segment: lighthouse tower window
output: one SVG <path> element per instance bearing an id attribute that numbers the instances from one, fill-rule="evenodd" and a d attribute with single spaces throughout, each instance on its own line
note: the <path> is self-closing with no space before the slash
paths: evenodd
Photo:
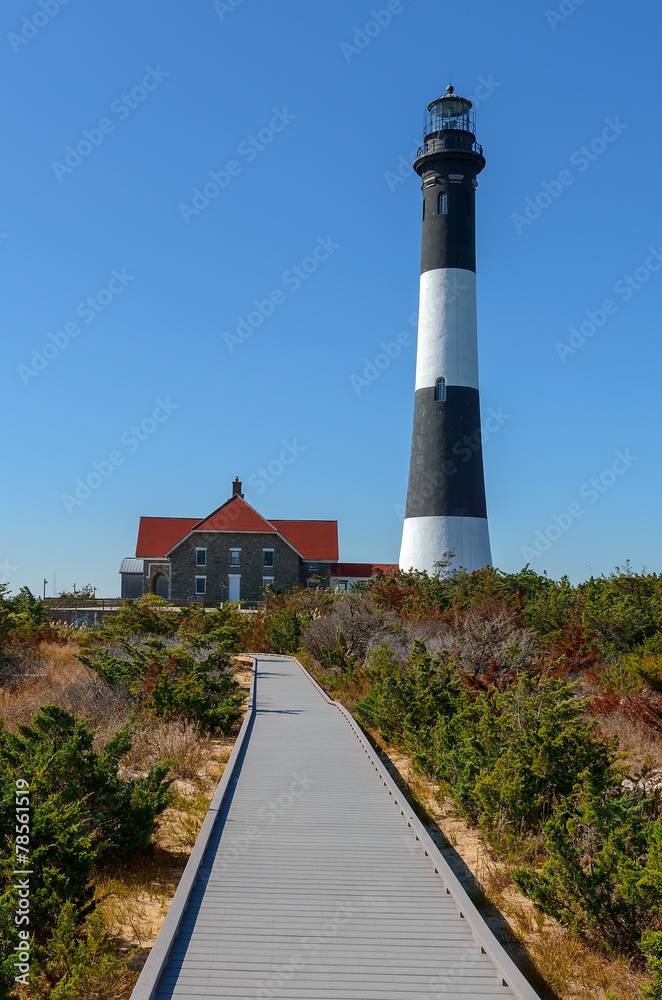
<path id="1" fill-rule="evenodd" d="M 443 191 L 439 196 L 439 214 L 443 215 L 447 214 L 447 194 Z"/>
<path id="2" fill-rule="evenodd" d="M 445 378 L 441 377 L 436 380 L 435 387 L 435 402 L 446 401 L 446 382 Z"/>

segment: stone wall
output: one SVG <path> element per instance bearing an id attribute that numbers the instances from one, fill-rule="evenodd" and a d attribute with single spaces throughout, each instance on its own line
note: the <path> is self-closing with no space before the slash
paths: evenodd
<path id="1" fill-rule="evenodd" d="M 317 585 L 322 587 L 326 587 L 330 586 L 330 563 L 317 561 L 313 562 L 301 561 L 299 569 L 299 586 L 304 587 L 308 586 L 308 579 L 313 576 L 321 578 Z"/>
<path id="2" fill-rule="evenodd" d="M 263 577 L 274 577 L 274 585 L 286 591 L 300 583 L 300 557 L 279 535 L 264 533 L 204 532 L 200 531 L 186 538 L 170 554 L 170 599 L 176 604 L 200 599 L 210 604 L 229 600 L 228 575 L 241 575 L 240 599 L 247 601 L 262 600 Z M 196 595 L 196 576 L 206 576 L 206 594 Z M 196 566 L 196 548 L 206 548 L 206 566 Z M 264 548 L 274 549 L 274 566 L 264 566 Z M 230 549 L 241 549 L 239 566 L 231 566 Z"/>

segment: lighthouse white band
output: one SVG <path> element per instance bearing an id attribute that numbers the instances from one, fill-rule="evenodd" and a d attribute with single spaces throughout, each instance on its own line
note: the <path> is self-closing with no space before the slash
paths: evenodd
<path id="1" fill-rule="evenodd" d="M 469 572 L 492 564 L 487 518 L 447 516 L 407 517 L 404 522 L 402 542 L 399 564 L 401 570 L 406 572 L 413 568 L 434 575 L 438 569 L 433 563 L 445 553 L 453 551 L 456 555 L 451 562 L 451 568 L 458 568 L 461 564 Z"/>
<path id="2" fill-rule="evenodd" d="M 434 386 L 439 377 L 445 378 L 446 385 L 478 388 L 477 324 L 476 305 L 476 276 L 473 271 L 455 268 L 438 268 L 421 273 L 416 379 L 415 390 Z"/>

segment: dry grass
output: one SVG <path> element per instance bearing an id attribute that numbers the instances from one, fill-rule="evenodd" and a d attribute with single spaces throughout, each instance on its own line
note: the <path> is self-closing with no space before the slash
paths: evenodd
<path id="1" fill-rule="evenodd" d="M 64 645 L 53 643 L 42 643 L 5 668 L 0 689 L 0 714 L 7 728 L 14 731 L 19 724 L 29 724 L 35 713 L 46 704 L 55 704 L 77 716 L 87 718 L 98 728 L 97 741 L 103 745 L 127 718 L 129 709 L 128 701 L 108 685 L 95 673 L 77 659 L 79 647 L 71 640 Z"/>
<path id="2" fill-rule="evenodd" d="M 147 722 L 133 733 L 131 749 L 122 760 L 123 774 L 127 776 L 144 773 L 159 762 L 167 758 L 172 762 L 170 776 L 179 779 L 195 780 L 207 766 L 211 754 L 212 740 L 207 737 L 201 737 L 192 725 L 178 720 L 167 722 Z"/>
<path id="3" fill-rule="evenodd" d="M 186 778 L 178 778 L 173 783 L 174 798 L 171 804 L 162 815 L 156 841 L 158 848 L 172 852 L 190 851 L 194 845 L 209 807 L 210 802 L 232 751 L 233 741 L 214 741 L 208 740 L 203 742 L 204 749 L 201 765 L 193 776 Z"/>
<path id="4" fill-rule="evenodd" d="M 240 686 L 244 690 L 249 691 L 251 686 L 252 674 L 252 657 L 237 655 L 230 658 L 234 666 L 232 673 L 232 677 Z"/>
<path id="5" fill-rule="evenodd" d="M 164 855 L 160 859 L 160 864 L 153 858 L 145 865 L 133 870 L 128 868 L 114 876 L 102 877 L 97 884 L 96 897 L 111 934 L 120 943 L 120 953 L 129 954 L 135 951 L 146 952 L 152 947 L 165 916 L 184 866 L 178 863 L 176 856 L 171 859 Z"/>
<path id="6" fill-rule="evenodd" d="M 553 994 L 565 999 L 601 1000 L 610 993 L 615 994 L 622 1000 L 636 1000 L 640 996 L 638 988 L 644 983 L 644 977 L 633 970 L 625 958 L 606 957 L 574 937 L 570 933 L 529 905 L 522 906 L 513 901 L 507 907 L 507 916 L 517 938 L 524 946 L 539 976 Z"/>
<path id="7" fill-rule="evenodd" d="M 655 733 L 648 728 L 639 725 L 617 713 L 598 717 L 599 732 L 606 740 L 616 736 L 619 742 L 619 752 L 624 755 L 624 766 L 633 774 L 640 772 L 644 766 L 651 768 L 662 768 L 662 741 L 659 734 Z"/>

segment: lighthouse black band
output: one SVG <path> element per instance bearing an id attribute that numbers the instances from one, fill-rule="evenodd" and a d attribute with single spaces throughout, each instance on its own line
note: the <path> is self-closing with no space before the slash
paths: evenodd
<path id="1" fill-rule="evenodd" d="M 484 484 L 479 399 L 478 389 L 459 386 L 449 386 L 446 391 L 446 401 L 435 402 L 435 387 L 416 390 L 412 448 L 406 510 L 406 517 L 443 516 L 474 517 L 483 518 L 487 516 Z"/>
<path id="2" fill-rule="evenodd" d="M 465 174 L 462 181 L 451 181 L 446 174 L 455 172 L 454 165 L 445 162 L 443 175 L 434 172 L 423 175 L 424 212 L 422 242 L 421 273 L 438 268 L 460 268 L 476 272 L 475 236 L 475 188 L 471 182 L 475 175 L 473 171 L 469 175 Z M 458 173 L 462 173 L 463 164 L 455 164 Z"/>

